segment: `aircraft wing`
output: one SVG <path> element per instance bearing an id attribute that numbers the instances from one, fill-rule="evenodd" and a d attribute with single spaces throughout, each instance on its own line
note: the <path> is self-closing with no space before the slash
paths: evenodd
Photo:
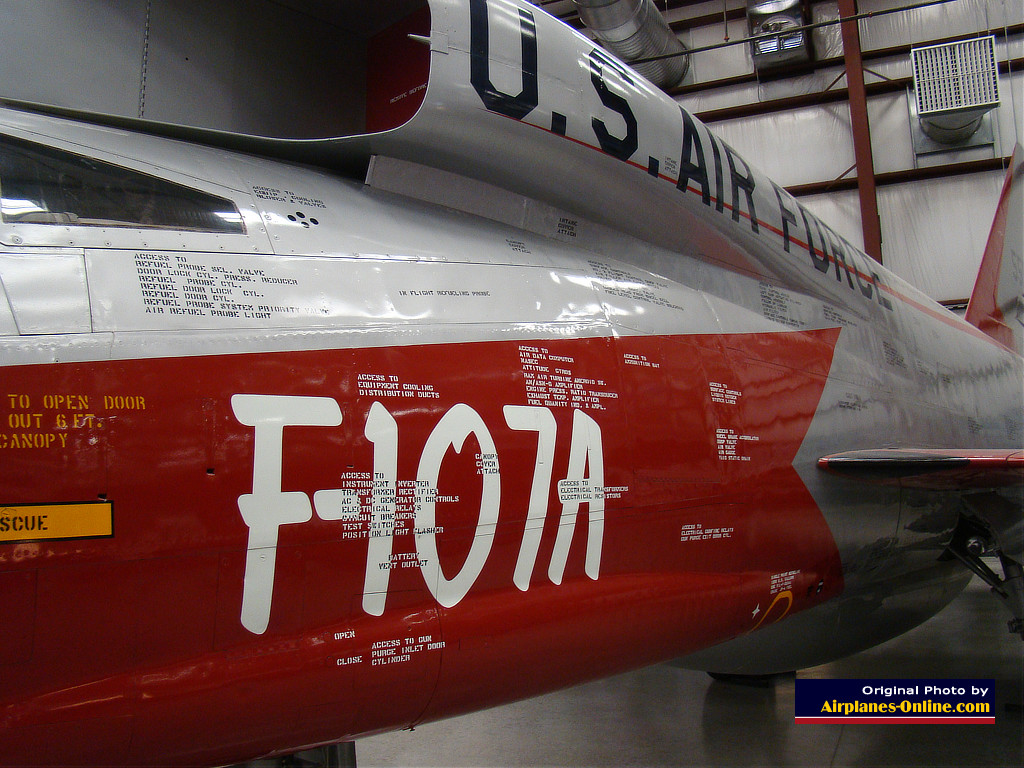
<path id="1" fill-rule="evenodd" d="M 823 457 L 818 462 L 819 467 L 834 474 L 871 483 L 894 484 L 921 492 L 939 491 L 959 496 L 964 512 L 946 550 L 989 584 L 1015 617 L 1009 625 L 1011 631 L 1018 633 L 1024 629 L 1020 618 L 1024 610 L 1024 574 L 1018 562 L 1024 553 L 1024 451 L 1016 449 L 946 449 L 891 448 L 848 451 Z M 1005 575 L 1001 579 L 981 558 L 997 553 Z"/>
<path id="2" fill-rule="evenodd" d="M 831 473 L 868 482 L 888 484 L 898 483 L 906 486 L 938 490 L 966 490 L 992 488 L 1024 484 L 1024 451 L 1013 449 L 983 449 L 977 450 L 955 449 L 888 448 L 848 451 L 819 458 L 818 464 L 820 468 Z"/>

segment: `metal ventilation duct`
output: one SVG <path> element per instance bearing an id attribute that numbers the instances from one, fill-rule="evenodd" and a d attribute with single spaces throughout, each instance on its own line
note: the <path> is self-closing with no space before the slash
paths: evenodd
<path id="1" fill-rule="evenodd" d="M 582 21 L 594 34 L 600 44 L 612 52 L 657 86 L 667 88 L 677 85 L 684 77 L 688 68 L 688 58 L 682 55 L 657 61 L 633 65 L 634 60 L 668 54 L 682 54 L 687 50 L 672 31 L 652 0 L 573 0 Z"/>
<path id="2" fill-rule="evenodd" d="M 959 144 L 968 140 L 978 129 L 986 113 L 999 106 L 998 71 L 995 55 L 994 36 L 912 49 L 912 55 L 917 113 L 922 130 L 932 139 L 943 144 Z"/>

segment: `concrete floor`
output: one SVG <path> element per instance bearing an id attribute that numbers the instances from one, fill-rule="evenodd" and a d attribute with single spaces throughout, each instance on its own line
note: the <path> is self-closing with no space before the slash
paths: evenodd
<path id="1" fill-rule="evenodd" d="M 800 672 L 801 676 L 839 678 L 995 678 L 996 725 L 796 725 L 793 720 L 794 682 L 787 678 L 767 689 L 711 681 L 708 675 L 667 666 L 649 668 L 504 707 L 359 741 L 356 750 L 359 768 L 399 766 L 917 766 L 1024 766 L 1024 643 L 1007 632 L 1004 611 L 976 578 L 961 597 L 938 616 L 906 635 L 851 658 Z"/>

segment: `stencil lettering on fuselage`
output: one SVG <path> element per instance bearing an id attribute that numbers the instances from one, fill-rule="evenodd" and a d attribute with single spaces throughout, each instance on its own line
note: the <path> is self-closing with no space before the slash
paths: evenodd
<path id="1" fill-rule="evenodd" d="M 472 0 L 469 69 L 455 76 L 469 79 L 481 104 L 490 112 L 539 128 L 575 144 L 590 147 L 627 164 L 658 184 L 644 187 L 661 200 L 670 183 L 680 194 L 679 203 L 693 210 L 690 202 L 696 194 L 705 208 L 723 216 L 723 229 L 763 241 L 768 257 L 800 281 L 833 292 L 862 307 L 873 304 L 892 312 L 892 292 L 867 256 L 819 220 L 787 192 L 748 164 L 736 151 L 665 94 L 657 91 L 588 39 L 570 38 L 558 23 L 512 3 Z M 576 46 L 580 64 L 573 70 L 553 68 L 554 58 L 543 55 L 559 45 Z M 491 79 L 501 72 L 516 86 L 497 89 Z"/>
<path id="2" fill-rule="evenodd" d="M 341 409 L 333 397 L 236 394 L 230 400 L 237 421 L 254 428 L 253 493 L 238 496 L 239 511 L 249 530 L 240 621 L 252 634 L 264 634 L 269 624 L 272 606 L 278 537 L 281 526 L 309 522 L 314 513 L 324 521 L 338 521 L 344 538 L 368 537 L 362 608 L 369 616 L 384 614 L 392 569 L 397 561 L 392 549 L 401 507 L 413 507 L 416 557 L 401 563 L 418 567 L 431 594 L 445 608 L 456 606 L 471 590 L 489 558 L 499 520 L 501 477 L 500 455 L 487 424 L 473 407 L 457 402 L 437 422 L 422 449 L 415 481 L 398 480 L 399 423 L 380 401 L 373 402 L 366 417 L 364 436 L 373 446 L 373 478 L 357 472 L 343 475 L 349 487 L 318 490 L 311 501 L 306 492 L 281 490 L 285 426 L 338 427 L 342 421 Z M 556 484 L 561 513 L 547 577 L 555 584 L 561 584 L 582 504 L 587 504 L 585 572 L 590 579 L 599 578 L 604 529 L 604 456 L 600 424 L 579 408 L 573 412 L 567 475 Z M 436 523 L 436 504 L 457 498 L 441 496 L 438 487 L 440 472 L 449 447 L 460 454 L 471 435 L 480 449 L 475 464 L 482 489 L 472 547 L 458 572 L 448 579 L 441 568 L 437 542 L 444 529 Z M 538 433 L 532 478 L 514 478 L 515 483 L 532 482 L 526 521 L 513 579 L 517 588 L 526 592 L 535 567 L 552 489 L 552 465 L 558 425 L 548 407 L 509 405 L 502 409 L 507 428 Z M 363 507 L 359 490 L 369 488 L 370 518 L 368 530 L 359 523 Z"/>

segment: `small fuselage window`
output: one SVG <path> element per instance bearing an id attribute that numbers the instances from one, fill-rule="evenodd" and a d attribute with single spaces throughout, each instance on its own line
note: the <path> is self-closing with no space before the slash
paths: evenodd
<path id="1" fill-rule="evenodd" d="M 0 212 L 4 223 L 56 224 L 60 225 L 172 229 L 195 232 L 245 234 L 245 227 L 237 206 L 230 200 L 147 174 L 52 147 L 8 136 L 0 136 Z"/>

